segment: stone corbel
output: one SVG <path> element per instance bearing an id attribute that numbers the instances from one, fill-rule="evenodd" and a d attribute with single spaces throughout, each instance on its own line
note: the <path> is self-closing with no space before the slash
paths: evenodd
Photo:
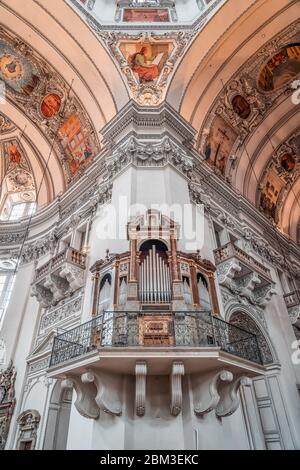
<path id="1" fill-rule="evenodd" d="M 75 406 L 77 410 L 83 417 L 91 419 L 97 419 L 99 416 L 99 409 L 95 400 L 96 394 L 96 389 L 94 383 L 82 383 L 77 377 L 71 376 L 61 381 L 61 385 L 62 389 L 69 388 L 74 388 L 76 392 L 77 396 L 75 403 Z"/>
<path id="2" fill-rule="evenodd" d="M 84 282 L 84 270 L 80 268 L 78 268 L 67 263 L 65 263 L 64 267 L 60 270 L 59 275 L 61 277 L 66 279 L 69 284 L 71 290 L 74 291 L 83 286 Z"/>
<path id="3" fill-rule="evenodd" d="M 182 408 L 182 376 L 185 374 L 183 362 L 173 362 L 172 367 L 172 371 L 170 376 L 171 394 L 171 400 L 170 411 L 173 416 L 177 416 L 181 412 Z"/>
<path id="4" fill-rule="evenodd" d="M 68 290 L 69 286 L 68 282 L 64 279 L 60 277 L 53 274 L 49 274 L 45 279 L 44 283 L 44 287 L 51 291 L 53 295 L 53 299 L 54 303 L 59 301 L 65 297 Z"/>
<path id="5" fill-rule="evenodd" d="M 242 287 L 242 289 L 240 293 L 240 295 L 247 297 L 251 296 L 255 288 L 261 284 L 261 281 L 258 276 L 255 272 L 253 272 L 248 274 L 242 278 L 238 281 L 238 285 Z"/>
<path id="6" fill-rule="evenodd" d="M 225 262 L 217 267 L 217 275 L 219 284 L 227 286 L 228 283 L 232 282 L 232 281 L 236 274 L 240 272 L 242 269 L 239 263 L 236 259 L 234 259 Z"/>
<path id="7" fill-rule="evenodd" d="M 140 361 L 142 362 L 136 362 L 135 370 L 136 378 L 136 383 L 135 404 L 136 412 L 137 416 L 144 416 L 145 412 L 146 404 L 146 384 L 147 366 L 146 362 Z"/>
<path id="8" fill-rule="evenodd" d="M 197 381 L 194 393 L 194 411 L 196 415 L 202 416 L 216 408 L 219 402 L 220 398 L 218 387 L 220 382 L 231 382 L 233 379 L 233 375 L 230 371 L 224 370 L 216 371 L 212 371 L 200 376 Z"/>
<path id="9" fill-rule="evenodd" d="M 240 399 L 238 393 L 240 386 L 250 387 L 252 383 L 251 379 L 243 375 L 239 375 L 234 381 L 220 384 L 219 391 L 220 395 L 220 399 L 218 404 L 216 408 L 216 415 L 219 417 L 226 417 L 232 415 L 238 408 L 240 403 Z"/>
<path id="10" fill-rule="evenodd" d="M 88 384 L 94 383 L 97 389 L 97 393 L 95 399 L 98 406 L 101 410 L 112 415 L 120 416 L 122 412 L 121 402 L 120 398 L 120 394 L 122 385 L 120 377 L 113 374 L 109 374 L 102 371 L 91 370 L 81 375 L 81 379 L 83 383 Z"/>
<path id="11" fill-rule="evenodd" d="M 254 303 L 264 308 L 271 299 L 273 295 L 277 293 L 275 289 L 274 288 L 273 284 L 269 284 L 267 285 L 259 288 L 254 291 Z"/>
<path id="12" fill-rule="evenodd" d="M 51 291 L 43 286 L 43 285 L 38 284 L 34 284 L 32 287 L 31 295 L 32 297 L 36 297 L 37 301 L 40 303 L 41 307 L 46 308 L 52 305 L 53 299 L 53 295 Z"/>

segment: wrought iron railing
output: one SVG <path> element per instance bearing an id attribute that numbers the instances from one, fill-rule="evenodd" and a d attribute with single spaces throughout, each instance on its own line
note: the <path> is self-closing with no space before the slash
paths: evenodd
<path id="1" fill-rule="evenodd" d="M 122 348 L 133 347 L 167 347 L 218 347 L 229 353 L 259 364 L 263 363 L 256 335 L 234 325 L 230 324 L 206 311 L 190 312 L 127 312 L 116 311 L 114 312 L 106 312 L 81 325 L 63 333 L 54 338 L 50 367 L 55 366 L 69 360 L 106 347 L 118 347 Z"/>

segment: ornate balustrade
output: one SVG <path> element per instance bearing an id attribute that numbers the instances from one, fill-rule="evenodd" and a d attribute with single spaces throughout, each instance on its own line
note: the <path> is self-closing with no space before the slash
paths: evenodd
<path id="1" fill-rule="evenodd" d="M 235 295 L 247 298 L 250 303 L 263 307 L 265 307 L 267 303 L 276 292 L 274 289 L 274 284 L 272 280 L 270 270 L 257 260 L 237 246 L 231 242 L 222 247 L 214 250 L 214 254 L 217 267 L 217 273 L 219 284 L 225 286 Z"/>
<path id="2" fill-rule="evenodd" d="M 270 270 L 255 259 L 253 257 L 231 242 L 220 248 L 216 249 L 214 252 L 216 264 L 220 264 L 220 263 L 232 258 L 235 257 L 243 263 L 249 266 L 249 268 L 256 270 L 261 275 L 266 277 L 271 280 Z"/>
<path id="3" fill-rule="evenodd" d="M 72 359 L 79 358 L 93 351 L 100 351 L 106 348 L 126 348 L 135 347 L 145 348 L 150 347 L 187 348 L 219 348 L 223 351 L 258 364 L 262 364 L 262 359 L 256 335 L 226 322 L 207 311 L 175 312 L 126 312 L 116 311 L 114 312 L 106 312 L 81 325 L 55 337 L 53 345 L 50 367 L 54 367 Z"/>
<path id="4" fill-rule="evenodd" d="M 70 246 L 64 250 L 52 258 L 46 263 L 37 269 L 33 283 L 32 294 L 40 302 L 42 307 L 47 307 L 56 303 L 74 291 L 83 286 L 86 255 Z"/>
<path id="5" fill-rule="evenodd" d="M 300 293 L 299 289 L 284 295 L 284 299 L 292 325 L 295 325 L 298 321 L 299 323 L 300 313 Z"/>
<path id="6" fill-rule="evenodd" d="M 300 305 L 300 292 L 299 290 L 295 290 L 297 291 L 294 291 L 284 295 L 284 298 L 287 308 L 294 307 L 298 305 Z"/>

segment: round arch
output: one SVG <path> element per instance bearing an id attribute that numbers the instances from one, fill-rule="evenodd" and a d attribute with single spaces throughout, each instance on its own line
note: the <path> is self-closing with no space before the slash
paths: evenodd
<path id="1" fill-rule="evenodd" d="M 266 365 L 271 364 L 277 361 L 277 354 L 265 329 L 257 320 L 254 315 L 249 308 L 246 308 L 238 304 L 239 305 L 232 305 L 227 312 L 226 317 L 226 321 L 231 324 L 241 328 L 248 331 L 253 334 L 257 336 L 258 343 L 263 363 Z"/>

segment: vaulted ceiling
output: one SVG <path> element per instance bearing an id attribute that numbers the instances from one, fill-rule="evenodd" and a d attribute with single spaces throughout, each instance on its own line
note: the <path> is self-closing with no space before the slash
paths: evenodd
<path id="1" fill-rule="evenodd" d="M 215 14 L 196 38 L 179 65 L 169 87 L 167 99 L 197 130 L 197 148 L 202 155 L 211 150 L 207 144 L 210 136 L 212 146 L 218 144 L 218 138 L 223 146 L 223 157 L 227 155 L 224 168 L 224 159 L 220 159 L 219 172 L 234 188 L 245 196 L 275 222 L 278 228 L 295 240 L 300 216 L 300 188 L 299 169 L 300 151 L 299 140 L 295 139 L 288 147 L 283 147 L 292 136 L 297 137 L 299 129 L 299 105 L 292 97 L 294 91 L 291 87 L 292 80 L 285 81 L 278 89 L 265 91 L 259 85 L 259 79 L 264 68 L 275 55 L 283 51 L 285 46 L 298 44 L 298 54 L 300 54 L 300 5 L 298 1 L 286 0 L 246 0 L 242 2 L 227 1 Z M 269 187 L 276 181 L 279 195 L 262 200 L 262 193 L 268 183 L 268 169 L 278 150 L 277 161 L 284 154 L 292 155 L 294 168 L 287 171 L 281 171 L 277 182 L 278 171 L 270 176 Z M 249 102 L 243 101 L 245 115 L 242 119 L 235 111 L 231 101 L 237 94 Z M 300 77 L 300 55 L 298 55 L 299 68 L 296 67 L 294 78 Z M 220 130 L 228 134 L 223 139 Z M 206 155 L 206 159 L 211 163 L 210 158 Z"/>
<path id="2" fill-rule="evenodd" d="M 265 68 L 276 54 L 281 53 L 283 63 L 288 57 L 287 46 L 300 44 L 299 4 L 298 0 L 227 0 L 191 40 L 184 53 L 178 58 L 168 83 L 165 99 L 197 130 L 196 148 L 204 159 L 203 164 L 212 164 L 221 178 L 246 197 L 276 223 L 279 229 L 296 241 L 300 212 L 300 180 L 298 176 L 300 162 L 299 133 L 299 105 L 292 100 L 291 84 L 293 75 L 274 89 L 263 90 L 261 83 L 266 76 Z M 64 191 L 72 179 L 81 175 L 77 167 L 68 167 L 66 155 L 68 148 L 69 129 L 74 125 L 84 136 L 78 149 L 88 163 L 101 149 L 101 130 L 132 97 L 126 75 L 105 44 L 80 15 L 64 0 L 27 0 L 27 8 L 18 0 L 0 0 L 0 47 L 9 55 L 14 51 L 21 62 L 19 66 L 30 69 L 30 76 L 19 90 L 13 88 L 10 81 L 17 69 L 8 69 L 6 102 L 0 105 L 0 113 L 11 122 L 11 133 L 1 131 L 0 140 L 17 139 L 30 162 L 34 176 L 40 206 L 48 203 L 58 194 Z M 281 59 L 271 66 L 276 69 Z"/>

